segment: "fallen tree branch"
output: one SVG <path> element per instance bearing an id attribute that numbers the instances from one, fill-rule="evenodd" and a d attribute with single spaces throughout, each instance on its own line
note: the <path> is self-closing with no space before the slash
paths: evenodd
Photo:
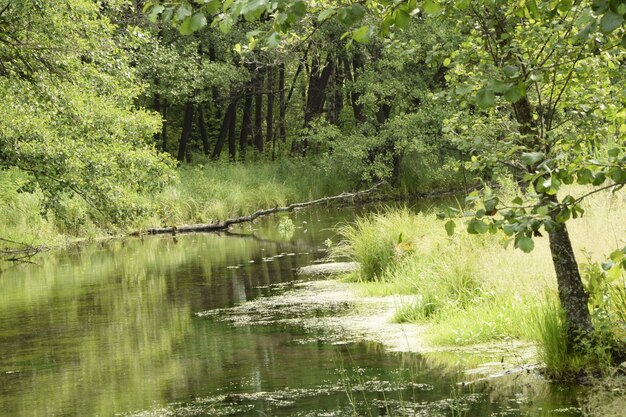
<path id="1" fill-rule="evenodd" d="M 43 245 L 34 246 L 32 245 L 3 238 L 0 238 L 0 242 L 4 244 L 0 249 L 0 259 L 5 261 L 14 262 L 22 262 L 29 263 L 31 258 L 39 253 L 44 252 L 49 250 L 49 248 Z"/>
<path id="2" fill-rule="evenodd" d="M 257 218 L 280 212 L 289 212 L 294 210 L 337 200 L 353 198 L 365 195 L 377 189 L 383 183 L 378 183 L 368 189 L 352 193 L 345 192 L 341 194 L 305 202 L 294 203 L 287 206 L 259 210 L 249 215 L 228 219 L 220 222 L 205 224 L 199 224 L 147 229 L 142 231 L 136 231 L 130 234 L 133 236 L 138 236 L 144 234 L 156 235 L 157 234 L 172 234 L 198 232 L 207 232 L 222 231 L 228 229 L 231 225 L 255 221 Z"/>

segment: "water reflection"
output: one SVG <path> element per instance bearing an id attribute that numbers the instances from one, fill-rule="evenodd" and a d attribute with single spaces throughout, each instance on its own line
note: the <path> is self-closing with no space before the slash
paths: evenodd
<path id="1" fill-rule="evenodd" d="M 285 291 L 296 278 L 293 270 L 324 256 L 322 241 L 335 238 L 331 227 L 341 220 L 351 219 L 355 211 L 318 209 L 292 215 L 293 235 L 287 236 L 278 229 L 280 217 L 234 231 L 252 236 L 234 236 L 213 234 L 111 241 L 80 247 L 72 251 L 46 254 L 39 259 L 40 264 L 13 268 L 0 274 L 0 416 L 108 416 L 118 414 L 161 415 L 388 415 L 425 415 L 425 411 L 447 415 L 454 412 L 453 389 L 462 376 L 455 367 L 450 368 L 436 361 L 414 355 L 385 354 L 378 344 L 360 343 L 337 346 L 325 343 L 301 343 L 300 329 L 283 326 L 233 326 L 228 323 L 196 316 L 197 312 L 225 308 L 244 301 Z M 546 401 L 552 409 L 572 402 L 552 392 L 526 392 L 518 387 L 501 390 L 490 386 L 459 390 L 459 396 L 473 415 L 491 415 L 519 396 L 543 399 L 518 406 L 519 413 L 502 415 L 543 415 L 526 413 Z"/>

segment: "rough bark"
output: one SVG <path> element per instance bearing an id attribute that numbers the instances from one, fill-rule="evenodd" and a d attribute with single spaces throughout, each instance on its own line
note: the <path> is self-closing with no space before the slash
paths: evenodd
<path id="1" fill-rule="evenodd" d="M 189 138 L 190 137 L 193 123 L 194 106 L 192 102 L 187 102 L 185 107 L 183 127 L 181 135 L 179 142 L 179 146 L 177 158 L 178 162 L 183 162 L 186 156 Z"/>
<path id="2" fill-rule="evenodd" d="M 252 115 L 253 97 L 251 84 L 247 87 L 246 94 L 243 109 L 241 129 L 240 131 L 239 146 L 240 158 L 242 161 L 245 160 L 246 151 L 248 146 L 248 139 L 252 131 Z"/>
<path id="3" fill-rule="evenodd" d="M 233 113 L 229 118 L 228 130 L 229 132 L 228 136 L 229 152 L 229 159 L 232 163 L 236 161 L 236 149 L 237 145 L 236 136 L 236 103 L 231 110 Z"/>
<path id="4" fill-rule="evenodd" d="M 198 105 L 197 112 L 198 115 L 197 122 L 198 127 L 202 141 L 203 147 L 203 151 L 205 155 L 208 155 L 210 151 L 210 145 L 208 135 L 204 118 L 204 113 L 202 105 Z"/>
<path id="5" fill-rule="evenodd" d="M 262 153 L 264 148 L 263 139 L 262 122 L 263 124 L 263 95 L 262 91 L 263 81 L 263 76 L 257 68 L 257 78 L 255 84 L 255 90 L 254 101 L 255 109 L 253 130 L 253 134 L 254 144 L 258 151 Z"/>
<path id="6" fill-rule="evenodd" d="M 364 65 L 362 57 L 360 53 L 356 52 L 352 59 L 352 64 L 349 60 L 345 60 L 344 65 L 345 73 L 349 80 L 352 81 L 352 86 L 350 94 L 350 100 L 353 110 L 354 117 L 356 122 L 359 123 L 365 122 L 364 106 L 359 102 L 361 93 L 354 89 L 354 84 L 358 79 L 359 73 L 363 72 Z"/>
<path id="7" fill-rule="evenodd" d="M 561 229 L 549 233 L 550 250 L 557 279 L 559 299 L 566 316 L 566 326 L 568 346 L 569 351 L 576 350 L 580 345 L 580 341 L 585 339 L 593 331 L 593 327 L 588 308 L 588 295 L 584 289 L 567 228 L 563 224 Z"/>
<path id="8" fill-rule="evenodd" d="M 270 66 L 267 71 L 267 92 L 268 90 L 267 99 L 266 124 L 266 140 L 269 141 L 271 140 L 274 141 L 273 129 L 274 113 L 275 94 L 274 92 L 275 84 L 274 69 Z"/>
<path id="9" fill-rule="evenodd" d="M 304 128 L 308 127 L 311 121 L 322 114 L 325 100 L 327 87 L 335 66 L 335 60 L 329 53 L 322 68 L 319 56 L 315 56 L 312 60 L 306 97 L 306 104 L 304 116 Z M 308 143 L 306 138 L 301 141 L 294 141 L 292 145 L 292 154 L 297 154 L 305 156 L 307 151 Z"/>
<path id="10" fill-rule="evenodd" d="M 218 139 L 211 157 L 215 159 L 219 158 L 224 145 L 231 126 L 231 118 L 236 117 L 236 100 L 232 100 L 227 109 L 222 122 Z"/>
<path id="11" fill-rule="evenodd" d="M 335 61 L 333 57 L 329 55 L 327 58 L 323 67 L 320 66 L 321 64 L 319 57 L 315 57 L 312 62 L 307 95 L 307 101 L 304 120 L 305 128 L 316 117 L 322 114 L 322 113 L 327 86 L 334 69 Z"/>
<path id="12" fill-rule="evenodd" d="M 165 153 L 167 150 L 167 126 L 168 128 L 167 112 L 168 106 L 165 102 L 162 106 L 162 116 L 163 120 L 162 135 L 162 149 Z"/>
<path id="13" fill-rule="evenodd" d="M 330 117 L 329 121 L 330 123 L 337 124 L 339 121 L 340 115 L 343 109 L 344 103 L 343 99 L 344 89 L 344 73 L 343 58 L 338 58 L 335 72 L 334 83 L 334 94 L 331 119 Z"/>
<path id="14" fill-rule="evenodd" d="M 280 135 L 279 135 L 282 142 L 286 142 L 286 111 L 285 88 L 285 64 L 281 63 L 279 67 L 279 113 Z"/>
<path id="15" fill-rule="evenodd" d="M 220 102 L 219 101 L 219 90 L 217 86 L 213 86 L 212 91 L 214 111 L 214 115 L 217 120 L 222 119 L 222 115 L 221 108 L 216 104 Z M 215 48 L 212 44 L 209 48 L 209 59 L 212 63 L 216 61 L 216 52 Z"/>

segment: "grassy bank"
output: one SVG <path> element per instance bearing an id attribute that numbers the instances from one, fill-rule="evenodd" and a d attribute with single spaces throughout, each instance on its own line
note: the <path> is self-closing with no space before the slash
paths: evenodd
<path id="1" fill-rule="evenodd" d="M 224 161 L 213 161 L 197 156 L 193 165 L 186 164 L 177 169 L 177 179 L 158 195 L 134 196 L 133 203 L 145 208 L 143 215 L 128 220 L 123 224 L 112 224 L 106 217 L 77 196 L 67 195 L 55 202 L 55 210 L 46 209 L 44 195 L 39 189 L 27 190 L 27 174 L 14 169 L 0 172 L 0 237 L 32 244 L 61 245 L 69 240 L 91 238 L 119 234 L 143 228 L 209 222 L 249 213 L 261 208 L 265 208 L 337 194 L 362 188 L 363 171 L 332 160 L 303 159 L 282 159 L 278 161 L 261 161 L 232 164 Z M 391 197 L 410 195 L 414 193 L 437 191 L 435 184 L 446 189 L 460 188 L 462 181 L 459 175 L 443 180 L 445 170 L 438 161 L 422 160 L 413 156 L 406 156 L 396 190 L 387 189 Z"/>
<path id="2" fill-rule="evenodd" d="M 400 322 L 425 322 L 431 325 L 427 334 L 429 342 L 438 345 L 464 345 L 517 339 L 537 342 L 542 358 L 556 374 L 582 368 L 594 360 L 599 367 L 610 362 L 610 352 L 594 346 L 593 358 L 573 357 L 565 353 L 562 318 L 556 295 L 556 281 L 546 236 L 537 238 L 535 250 L 529 254 L 503 247 L 505 237 L 499 234 L 478 236 L 460 232 L 448 238 L 442 221 L 433 214 L 412 214 L 408 209 L 393 209 L 359 219 L 355 224 L 345 226 L 341 231 L 345 241 L 334 250 L 338 254 L 347 255 L 361 263 L 361 270 L 351 278 L 361 282 L 360 291 L 367 296 L 398 294 L 400 300 L 395 319 Z M 624 339 L 625 275 L 608 283 L 606 277 L 595 263 L 607 259 L 610 252 L 625 245 L 626 237 L 623 221 L 626 216 L 626 193 L 598 194 L 586 202 L 587 215 L 568 224 L 586 283 L 592 291 L 591 304 L 597 307 L 593 314 L 596 325 L 604 334 L 600 337 Z M 568 191 L 575 195 L 584 193 L 584 188 Z"/>
<path id="3" fill-rule="evenodd" d="M 68 195 L 60 201 L 56 211 L 42 209 L 44 195 L 38 190 L 24 192 L 20 190 L 28 180 L 24 173 L 14 170 L 0 172 L 0 236 L 6 239 L 29 243 L 63 244 L 68 239 L 97 237 L 120 233 L 145 227 L 209 222 L 247 213 L 259 209 L 338 193 L 357 188 L 357 179 L 307 163 L 298 161 L 282 161 L 277 163 L 264 162 L 237 164 L 213 162 L 178 168 L 178 180 L 157 195 L 143 197 L 138 202 L 147 208 L 145 216 L 133 219 L 125 224 L 113 224 L 80 198 Z"/>

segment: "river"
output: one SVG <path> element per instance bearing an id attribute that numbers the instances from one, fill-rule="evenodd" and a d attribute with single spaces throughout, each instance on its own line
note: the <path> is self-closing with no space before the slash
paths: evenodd
<path id="1" fill-rule="evenodd" d="M 318 208 L 283 216 L 277 216 L 236 230 L 237 235 L 205 234 L 113 240 L 40 255 L 34 264 L 11 267 L 0 273 L 0 416 L 385 416 L 578 416 L 579 387 L 549 383 L 537 375 L 493 379 L 483 383 L 461 384 L 470 378 L 462 367 L 425 355 L 387 352 L 380 344 L 364 341 L 337 344 L 296 325 L 274 324 L 231 324 L 205 312 L 232 307 L 254 299 L 285 293 L 301 278 L 294 271 L 325 256 L 325 243 L 338 241 L 331 227 L 353 218 L 355 210 Z"/>

